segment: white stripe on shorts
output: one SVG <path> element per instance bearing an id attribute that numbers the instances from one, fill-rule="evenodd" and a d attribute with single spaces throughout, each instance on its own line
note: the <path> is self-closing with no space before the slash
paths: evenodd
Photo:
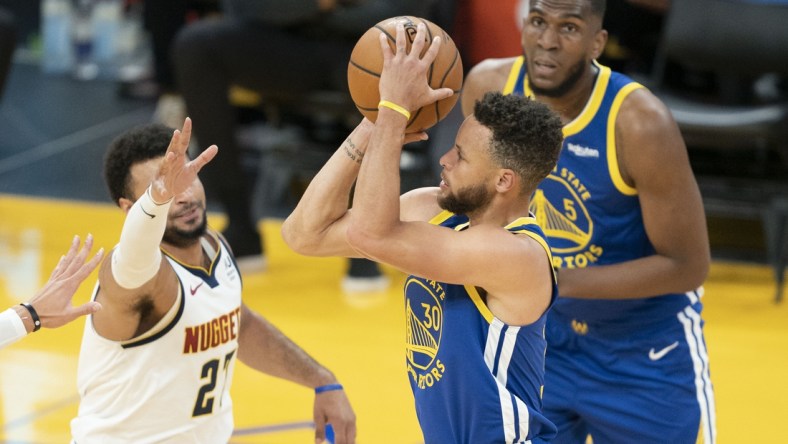
<path id="1" fill-rule="evenodd" d="M 695 374 L 696 394 L 701 414 L 701 421 L 703 433 L 703 443 L 708 444 L 714 444 L 716 440 L 716 417 L 714 395 L 709 372 L 709 359 L 703 338 L 700 315 L 691 307 L 686 307 L 683 311 L 678 313 L 677 317 L 684 327 L 685 335 L 689 348 Z"/>

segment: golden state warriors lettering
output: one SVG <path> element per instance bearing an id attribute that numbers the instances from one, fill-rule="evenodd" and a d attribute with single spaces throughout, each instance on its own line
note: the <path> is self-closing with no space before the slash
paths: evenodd
<path id="1" fill-rule="evenodd" d="M 237 338 L 240 326 L 240 307 L 239 307 L 228 313 L 215 318 L 208 322 L 195 326 L 186 327 L 184 334 L 184 345 L 183 352 L 184 354 L 201 352 L 219 346 Z"/>
<path id="2" fill-rule="evenodd" d="M 594 225 L 585 203 L 591 198 L 591 194 L 577 176 L 566 168 L 555 168 L 543 182 L 535 193 L 529 210 L 536 216 L 537 221 L 549 239 L 553 256 L 553 266 L 559 268 L 583 268 L 596 261 L 603 253 L 602 247 L 589 243 L 593 235 Z"/>
<path id="3" fill-rule="evenodd" d="M 406 304 L 406 350 L 408 373 L 419 389 L 426 389 L 436 384 L 442 377 L 446 369 L 444 365 L 437 356 L 440 345 L 443 321 L 443 303 L 445 296 L 444 290 L 440 283 L 411 277 L 405 284 Z"/>

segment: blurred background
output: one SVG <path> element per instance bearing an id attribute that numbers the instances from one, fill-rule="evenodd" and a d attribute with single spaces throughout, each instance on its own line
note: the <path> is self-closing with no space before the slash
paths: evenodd
<path id="1" fill-rule="evenodd" d="M 788 94 L 788 5 L 781 1 L 713 0 L 609 0 L 606 26 L 611 35 L 602 62 L 643 82 L 668 104 L 681 127 L 706 208 L 713 260 L 704 300 L 707 337 L 717 401 L 719 442 L 783 442 L 778 426 L 788 408 L 788 387 L 781 382 L 788 367 L 788 315 L 782 297 L 788 248 Z M 171 71 L 170 46 L 180 28 L 225 13 L 217 0 L 0 0 L 0 289 L 0 303 L 8 306 L 28 298 L 39 288 L 74 234 L 94 233 L 97 245 L 110 249 L 118 237 L 123 217 L 109 200 L 101 176 L 103 150 L 115 136 L 134 125 L 155 121 L 178 126 L 187 112 Z M 250 191 L 251 213 L 266 241 L 267 270 L 246 276 L 244 298 L 339 375 L 357 409 L 360 442 L 409 443 L 421 442 L 400 352 L 403 344 L 401 290 L 403 275 L 384 267 L 380 271 L 387 285 L 368 292 L 346 292 L 341 285 L 347 267 L 342 259 L 304 259 L 287 250 L 279 236 L 279 221 L 290 211 L 310 179 L 360 116 L 342 90 L 321 90 L 296 98 L 271 97 L 233 85 L 228 91 L 244 178 Z M 60 330 L 44 332 L 0 352 L 0 443 L 64 443 L 69 439 L 68 422 L 76 411 L 76 359 L 83 321 Z M 311 394 L 295 386 L 258 376 L 239 365 L 233 390 L 238 428 L 236 442 L 304 443 L 311 435 Z M 519 28 L 525 2 L 518 0 L 439 0 L 430 17 L 448 31 L 460 49 L 466 71 L 485 58 L 520 55 Z M 437 183 L 437 156 L 449 147 L 460 116 L 454 112 L 431 131 L 431 143 L 409 147 L 402 159 L 403 189 Z M 210 224 L 220 230 L 228 223 L 223 207 L 209 197 Z M 76 299 L 87 300 L 92 284 L 85 283 Z"/>

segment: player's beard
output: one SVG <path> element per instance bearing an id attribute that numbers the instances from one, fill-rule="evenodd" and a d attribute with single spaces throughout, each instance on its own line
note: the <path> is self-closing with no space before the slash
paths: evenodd
<path id="1" fill-rule="evenodd" d="M 566 79 L 556 87 L 552 88 L 543 88 L 536 86 L 532 81 L 530 84 L 531 89 L 535 95 L 556 98 L 561 97 L 567 93 L 576 85 L 583 75 L 587 62 L 581 59 L 578 63 L 572 66 Z"/>
<path id="2" fill-rule="evenodd" d="M 196 242 L 206 233 L 207 227 L 207 221 L 206 210 L 203 208 L 201 222 L 196 226 L 190 229 L 181 229 L 174 225 L 168 225 L 163 236 L 163 242 L 182 248 L 190 246 Z"/>
<path id="3" fill-rule="evenodd" d="M 467 215 L 476 212 L 485 208 L 489 205 L 494 195 L 482 184 L 478 184 L 465 187 L 458 190 L 456 194 L 450 194 L 438 197 L 438 203 L 441 208 L 449 211 L 455 214 Z"/>

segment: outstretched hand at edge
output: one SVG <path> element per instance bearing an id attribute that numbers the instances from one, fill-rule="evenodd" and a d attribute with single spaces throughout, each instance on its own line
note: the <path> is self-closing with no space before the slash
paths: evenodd
<path id="1" fill-rule="evenodd" d="M 104 248 L 100 249 L 89 261 L 85 262 L 93 246 L 93 236 L 89 233 L 81 249 L 79 236 L 75 236 L 67 253 L 60 260 L 52 272 L 48 281 L 28 302 L 36 311 L 40 318 L 42 327 L 53 328 L 62 326 L 84 315 L 97 312 L 102 306 L 97 302 L 91 301 L 76 307 L 72 305 L 72 298 L 81 284 L 101 262 L 104 254 Z"/>
<path id="2" fill-rule="evenodd" d="M 356 436 L 356 418 L 349 401 L 344 390 L 337 390 L 316 394 L 314 406 L 315 436 L 315 443 L 320 444 L 324 443 L 326 438 L 325 433 L 326 424 L 331 424 L 334 432 L 334 444 L 354 444 Z"/>

